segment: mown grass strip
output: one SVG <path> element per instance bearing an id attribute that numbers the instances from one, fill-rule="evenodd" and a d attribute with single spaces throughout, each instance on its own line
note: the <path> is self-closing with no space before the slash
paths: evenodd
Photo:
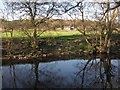
<path id="1" fill-rule="evenodd" d="M 43 33 L 39 36 L 42 37 L 53 37 L 66 36 L 79 35 L 81 34 L 77 31 L 47 31 Z M 16 31 L 14 31 L 13 34 L 13 38 L 17 38 L 28 37 L 24 32 Z M 11 36 L 10 32 L 3 32 L 1 36 L 0 34 L 0 38 L 11 38 Z M 28 33 L 31 35 L 32 36 L 33 31 L 32 31 Z M 38 36 L 39 34 L 40 33 L 42 32 L 38 32 Z"/>

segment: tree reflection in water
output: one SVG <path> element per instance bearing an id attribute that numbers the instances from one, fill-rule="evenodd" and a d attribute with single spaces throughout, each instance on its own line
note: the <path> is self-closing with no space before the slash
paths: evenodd
<path id="1" fill-rule="evenodd" d="M 100 60 L 98 61 L 99 60 L 94 57 L 87 61 L 83 68 L 82 69 L 77 66 L 80 70 L 74 74 L 76 74 L 76 79 L 75 77 L 76 86 L 79 88 L 83 88 L 90 87 L 88 88 L 92 87 L 95 88 L 93 87 L 100 88 L 111 88 L 112 90 L 113 86 L 113 83 L 111 82 L 114 82 L 114 72 L 113 74 L 115 67 L 115 66 L 111 64 L 111 59 L 109 55 L 105 56 L 107 55 L 100 55 Z M 91 73 L 90 72 L 94 73 L 95 72 L 95 79 L 91 79 L 91 83 L 90 84 L 89 80 L 88 78 L 85 82 L 86 77 L 89 78 L 89 76 L 87 76 Z M 82 79 L 77 81 L 76 83 L 76 80 L 78 79 L 79 76 L 79 79 Z M 89 82 L 88 87 L 86 83 L 86 82 Z M 94 71 L 90 71 L 90 70 L 94 70 Z M 97 72 L 99 72 L 99 76 L 98 74 Z M 96 86 L 94 85 L 97 84 Z M 118 87 L 113 87 L 116 88 Z M 80 82 L 78 81 L 82 81 Z M 78 84 L 79 83 L 79 86 Z"/>
<path id="2" fill-rule="evenodd" d="M 15 71 L 15 67 L 13 63 L 11 66 L 10 64 L 10 75 L 12 80 L 10 80 L 14 82 L 12 82 L 13 84 L 13 88 L 16 88 L 17 87 L 16 82 L 16 78 Z"/>
<path id="3" fill-rule="evenodd" d="M 113 76 L 112 69 L 111 60 L 109 56 L 108 57 L 104 57 L 100 58 L 100 78 L 102 82 L 104 88 L 107 88 L 108 87 L 112 89 L 112 85 L 111 80 Z M 104 72 L 102 74 L 101 67 L 102 69 L 102 64 L 104 68 Z"/>
<path id="4" fill-rule="evenodd" d="M 63 78 L 62 76 L 58 74 L 60 72 L 58 71 L 57 70 L 53 72 L 48 70 L 47 71 L 47 67 L 41 68 L 38 66 L 40 65 L 39 62 L 35 62 L 37 63 L 34 63 L 34 70 L 33 68 L 35 75 L 35 83 L 34 88 L 50 88 L 61 87 L 59 86 L 61 82 L 62 83 L 64 79 Z M 42 77 L 43 75 L 45 77 L 43 82 L 41 79 L 42 78 L 44 78 Z M 57 80 L 59 80 L 59 84 L 58 85 Z"/>
<path id="5" fill-rule="evenodd" d="M 13 64 L 9 66 L 3 66 L 3 87 L 6 88 L 21 88 L 57 88 L 55 87 L 62 88 L 102 88 L 114 88 L 120 86 L 120 85 L 118 82 L 118 66 L 116 66 L 116 63 L 118 62 L 113 62 L 118 60 L 111 60 L 110 56 L 108 55 L 101 55 L 99 59 L 96 59 L 96 57 L 91 57 L 87 60 L 71 60 L 48 62 L 40 63 L 42 62 L 35 62 L 31 64 Z"/>

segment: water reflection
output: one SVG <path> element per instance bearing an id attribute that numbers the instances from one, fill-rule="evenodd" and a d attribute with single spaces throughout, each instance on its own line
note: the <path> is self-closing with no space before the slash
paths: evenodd
<path id="1" fill-rule="evenodd" d="M 88 60 L 76 60 L 78 59 L 70 60 L 65 60 L 49 62 L 45 63 L 41 62 L 36 62 L 32 64 L 16 64 L 5 66 L 2 67 L 3 71 L 2 75 L 3 83 L 3 88 L 53 88 L 57 87 L 62 88 L 100 88 L 116 88 L 120 87 L 118 76 L 118 64 L 120 61 L 118 60 L 112 59 L 108 57 L 101 56 L 101 58 L 99 59 L 91 58 Z"/>
<path id="2" fill-rule="evenodd" d="M 112 60 L 109 58 L 103 57 L 99 59 L 89 60 L 85 63 L 87 64 L 84 64 L 83 68 L 81 70 L 81 67 L 77 67 L 80 69 L 77 73 L 76 71 L 76 76 L 80 78 L 81 79 L 82 79 L 80 83 L 79 80 L 78 78 L 75 78 L 75 81 L 77 85 L 80 89 L 81 88 L 86 88 L 84 87 L 93 88 L 102 88 L 100 87 L 105 88 L 118 88 L 116 87 L 120 86 L 118 83 L 118 66 L 119 60 Z M 79 86 L 78 85 L 79 82 L 80 85 Z M 76 80 L 77 80 L 79 81 L 76 82 Z"/>

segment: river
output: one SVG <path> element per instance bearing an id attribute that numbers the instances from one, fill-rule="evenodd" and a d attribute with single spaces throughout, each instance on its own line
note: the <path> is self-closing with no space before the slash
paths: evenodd
<path id="1" fill-rule="evenodd" d="M 97 59 L 86 60 L 82 59 L 78 59 L 62 60 L 47 62 L 39 62 L 19 64 L 11 64 L 3 65 L 2 68 L 2 87 L 5 88 L 120 88 L 120 66 L 119 68 L 120 63 L 120 59 L 108 59 L 110 58 L 101 59 L 97 58 Z"/>

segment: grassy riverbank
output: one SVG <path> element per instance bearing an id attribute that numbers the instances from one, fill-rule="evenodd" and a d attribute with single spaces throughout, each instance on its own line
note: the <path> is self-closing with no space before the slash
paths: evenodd
<path id="1" fill-rule="evenodd" d="M 15 58 L 22 57 L 24 57 L 20 59 L 26 58 L 30 58 L 32 56 L 33 58 L 41 56 L 41 52 L 42 54 L 42 56 L 51 56 L 56 54 L 57 55 L 64 55 L 80 53 L 83 54 L 88 54 L 88 47 L 86 42 L 85 41 L 83 36 L 77 31 L 60 31 L 54 32 L 56 31 L 51 31 L 43 33 L 39 39 L 40 41 L 44 41 L 45 42 L 38 50 L 38 47 L 35 51 L 30 45 L 30 38 L 29 38 L 23 34 L 16 31 L 11 39 L 10 35 L 9 33 L 7 37 L 7 34 L 3 33 L 2 38 L 2 47 L 6 49 L 6 50 L 3 51 L 3 56 L 7 56 L 5 57 L 11 56 Z M 120 39 L 120 35 L 118 34 L 113 34 L 111 38 L 112 38 L 111 51 L 113 55 L 118 55 L 119 57 L 120 49 L 120 45 L 119 47 Z M 7 45 L 11 43 L 11 47 L 10 47 Z M 91 35 L 93 34 L 90 35 L 93 37 L 95 37 Z M 93 39 L 92 37 L 91 39 Z"/>

